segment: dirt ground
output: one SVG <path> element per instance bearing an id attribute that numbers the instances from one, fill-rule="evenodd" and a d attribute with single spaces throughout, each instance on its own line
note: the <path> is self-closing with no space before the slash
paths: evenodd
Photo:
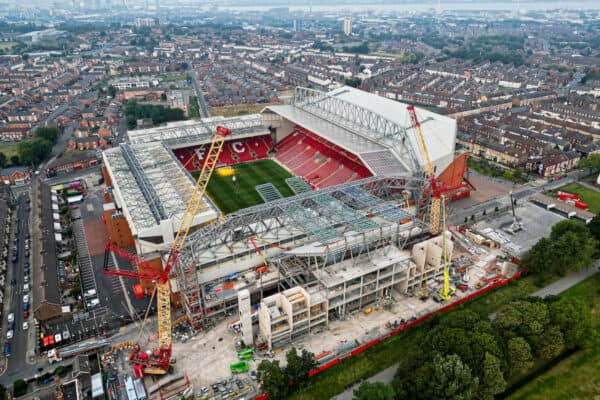
<path id="1" fill-rule="evenodd" d="M 508 194 L 509 191 L 513 189 L 513 185 L 501 180 L 480 175 L 479 174 L 471 173 L 469 177 L 469 182 L 477 189 L 471 193 L 471 199 L 474 205 L 475 204 L 483 202 Z"/>

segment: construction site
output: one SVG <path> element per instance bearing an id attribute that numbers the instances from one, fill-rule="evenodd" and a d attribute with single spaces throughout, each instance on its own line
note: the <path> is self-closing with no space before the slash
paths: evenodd
<path id="1" fill-rule="evenodd" d="M 130 132 L 130 143 L 103 152 L 106 189 L 104 215 L 111 241 L 106 246 L 105 273 L 126 279 L 129 285 L 136 285 L 136 294 L 156 300 L 156 317 L 145 317 L 145 331 L 153 332 L 146 341 L 123 339 L 106 358 L 107 365 L 131 363 L 133 376 L 153 385 L 158 377 L 174 369 L 184 390 L 197 391 L 199 397 L 232 395 L 233 389 L 208 388 L 218 381 L 228 388 L 236 383 L 235 398 L 258 394 L 253 372 L 263 356 L 283 359 L 283 350 L 292 345 L 313 351 L 320 367 L 401 330 L 443 308 L 518 275 L 518 254 L 507 233 L 480 232 L 446 225 L 446 203 L 468 196 L 473 188 L 465 178 L 466 156 L 455 157 L 456 123 L 453 119 L 347 87 L 326 93 L 298 87 L 290 104 L 268 107 L 260 114 L 229 118 L 219 117 Z M 251 188 L 260 195 L 261 203 L 224 215 L 206 190 L 214 170 L 260 159 L 269 159 L 293 175 L 277 185 L 269 182 Z M 283 197 L 281 184 L 294 195 Z"/>

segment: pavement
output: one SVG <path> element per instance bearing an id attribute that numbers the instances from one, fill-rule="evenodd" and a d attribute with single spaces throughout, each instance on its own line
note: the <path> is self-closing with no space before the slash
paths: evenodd
<path id="1" fill-rule="evenodd" d="M 600 271 L 600 259 L 597 259 L 593 267 L 573 273 L 569 274 L 549 285 L 532 294 L 531 296 L 543 298 L 552 295 L 557 295 L 572 287 L 586 279 L 592 276 Z"/>

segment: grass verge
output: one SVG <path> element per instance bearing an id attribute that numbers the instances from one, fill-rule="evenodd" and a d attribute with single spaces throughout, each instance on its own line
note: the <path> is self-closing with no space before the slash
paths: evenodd
<path id="1" fill-rule="evenodd" d="M 285 198 L 294 194 L 284 181 L 292 175 L 272 160 L 260 160 L 254 162 L 239 164 L 233 166 L 223 167 L 216 169 L 208 185 L 207 191 L 210 198 L 221 211 L 226 214 L 248 207 L 264 202 L 255 189 L 256 185 L 271 182 Z M 233 185 L 232 176 L 235 172 L 237 184 Z M 193 175 L 196 179 L 199 172 L 194 172 Z"/>

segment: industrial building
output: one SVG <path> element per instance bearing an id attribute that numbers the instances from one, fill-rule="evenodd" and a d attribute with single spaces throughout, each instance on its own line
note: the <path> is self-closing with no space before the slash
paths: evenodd
<path id="1" fill-rule="evenodd" d="M 285 180 L 295 196 L 284 198 L 272 184 L 256 188 L 265 203 L 222 216 L 209 198 L 180 255 L 172 291 L 177 292 L 187 318 L 196 327 L 208 326 L 212 320 L 238 314 L 241 292 L 246 290 L 251 304 L 258 304 L 259 338 L 273 348 L 304 333 L 313 333 L 326 329 L 329 320 L 382 301 L 396 293 L 403 294 L 440 273 L 441 246 L 435 239 L 413 248 L 413 253 L 405 250 L 409 244 L 421 243 L 426 238 L 429 197 L 423 195 L 423 188 L 428 185 L 415 133 L 404 104 L 355 89 L 344 87 L 328 93 L 297 87 L 290 104 L 268 107 L 260 114 L 229 118 L 218 117 L 129 132 L 130 143 L 104 152 L 105 174 L 108 189 L 105 221 L 114 225 L 120 220 L 119 231 L 130 229 L 129 239 L 139 255 L 144 256 L 167 249 L 193 184 L 189 164 L 201 165 L 202 155 L 197 146 L 208 144 L 217 125 L 223 125 L 234 132 L 227 140 L 230 146 L 222 165 L 268 156 L 297 176 Z M 456 134 L 456 121 L 424 110 L 419 110 L 430 159 L 441 177 L 452 166 Z M 238 151 L 243 140 L 253 140 L 251 152 Z M 462 172 L 451 180 L 462 181 Z"/>

